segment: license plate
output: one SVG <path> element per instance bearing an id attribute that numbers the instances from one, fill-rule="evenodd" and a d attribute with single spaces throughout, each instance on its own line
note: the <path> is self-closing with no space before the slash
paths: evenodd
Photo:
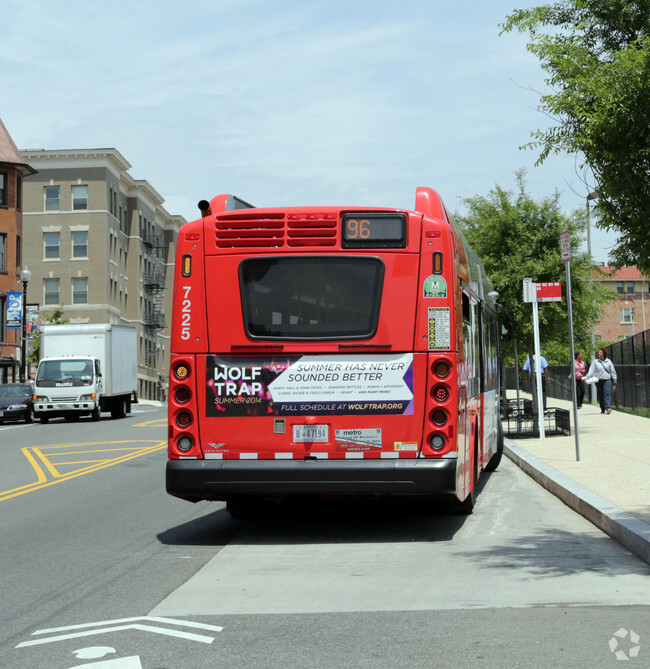
<path id="1" fill-rule="evenodd" d="M 4 411 L 0 410 L 0 416 L 1 418 L 4 414 Z"/>
<path id="2" fill-rule="evenodd" d="M 329 440 L 329 425 L 293 425 L 293 439 L 294 443 L 327 443 Z"/>

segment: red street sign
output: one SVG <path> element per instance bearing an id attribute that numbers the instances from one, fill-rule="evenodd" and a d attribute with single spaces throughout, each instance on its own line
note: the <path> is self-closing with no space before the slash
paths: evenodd
<path id="1" fill-rule="evenodd" d="M 562 300 L 562 290 L 560 282 L 543 282 L 535 284 L 537 293 L 537 302 L 553 302 Z"/>

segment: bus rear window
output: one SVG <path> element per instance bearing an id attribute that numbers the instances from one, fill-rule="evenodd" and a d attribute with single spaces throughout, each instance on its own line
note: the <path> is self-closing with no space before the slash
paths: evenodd
<path id="1" fill-rule="evenodd" d="M 247 258 L 240 266 L 240 280 L 244 321 L 249 337 L 298 340 L 365 338 L 372 337 L 377 329 L 384 272 L 384 267 L 381 259 L 369 257 L 310 256 L 306 257 Z"/>

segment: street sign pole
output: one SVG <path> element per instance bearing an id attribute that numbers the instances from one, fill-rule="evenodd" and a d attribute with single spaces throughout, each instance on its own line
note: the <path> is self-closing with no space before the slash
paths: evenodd
<path id="1" fill-rule="evenodd" d="M 545 434 L 543 400 L 541 381 L 540 339 L 539 330 L 538 305 L 538 285 L 528 277 L 523 280 L 523 292 L 524 302 L 532 302 L 534 335 L 534 340 L 535 370 L 533 370 L 529 360 L 529 372 L 531 379 L 535 373 L 536 384 L 537 416 L 539 429 L 540 439 L 545 440 Z"/>
<path id="2" fill-rule="evenodd" d="M 577 402 L 577 395 L 575 371 L 575 366 L 574 362 L 575 358 L 572 307 L 571 286 L 571 273 L 570 264 L 571 256 L 570 233 L 568 230 L 561 233 L 561 254 L 562 260 L 565 264 L 566 272 L 567 299 L 570 343 L 570 353 L 571 359 L 570 363 L 572 384 L 572 396 L 573 402 L 574 424 L 576 460 L 580 461 L 579 436 Z"/>
<path id="3" fill-rule="evenodd" d="M 542 380 L 540 352 L 540 336 L 539 329 L 538 302 L 534 299 L 533 304 L 534 345 L 535 351 L 535 366 L 536 382 L 539 435 L 541 440 L 545 440 L 544 410 L 542 388 Z"/>

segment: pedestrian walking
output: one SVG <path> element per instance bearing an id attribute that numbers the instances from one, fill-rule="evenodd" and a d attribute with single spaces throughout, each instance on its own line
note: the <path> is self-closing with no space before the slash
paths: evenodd
<path id="1" fill-rule="evenodd" d="M 550 380 L 549 367 L 548 363 L 544 356 L 540 355 L 540 365 L 542 373 L 542 384 L 543 408 L 545 411 L 547 403 L 547 384 Z M 531 358 L 528 357 L 522 369 L 524 373 L 524 381 L 525 385 L 529 385 L 532 377 L 535 372 L 535 353 L 532 356 L 533 371 L 531 373 Z"/>
<path id="2" fill-rule="evenodd" d="M 597 352 L 597 356 L 591 364 L 588 373 L 585 375 L 584 380 L 597 379 L 597 397 L 601 410 L 601 414 L 611 414 L 611 406 L 612 392 L 616 393 L 617 377 L 614 365 L 608 357 L 607 350 L 601 347 Z"/>
<path id="3" fill-rule="evenodd" d="M 576 381 L 577 403 L 577 407 L 578 409 L 582 408 L 586 388 L 584 380 L 584 376 L 586 375 L 586 364 L 583 359 L 581 351 L 575 354 L 574 365 L 575 377 Z M 569 374 L 569 379 L 572 377 Z"/>

